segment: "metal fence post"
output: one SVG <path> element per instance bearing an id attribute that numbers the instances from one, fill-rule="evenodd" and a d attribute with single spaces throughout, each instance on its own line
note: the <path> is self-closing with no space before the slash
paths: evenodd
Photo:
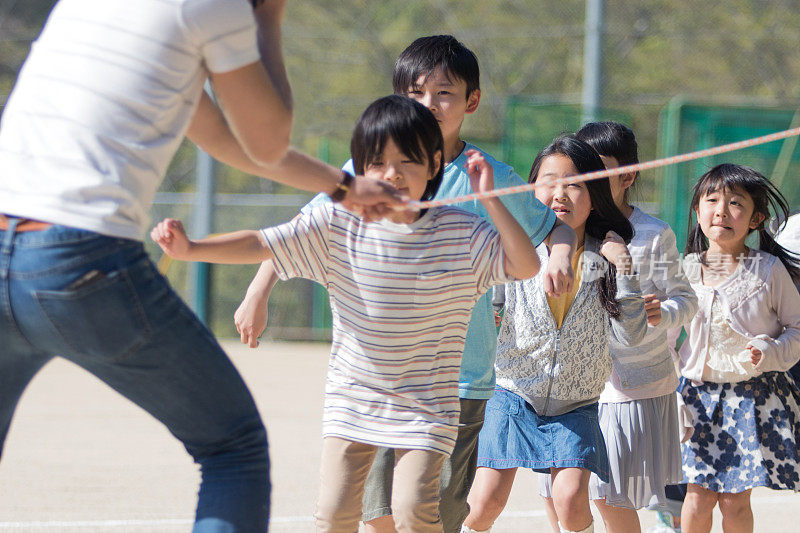
<path id="1" fill-rule="evenodd" d="M 197 192 L 194 213 L 193 238 L 201 238 L 213 233 L 214 204 L 215 182 L 218 164 L 212 157 L 198 147 L 196 163 L 196 182 Z M 192 291 L 192 309 L 201 320 L 208 326 L 210 318 L 210 289 L 211 269 L 209 263 L 192 263 L 189 272 L 189 285 Z M 211 94 L 211 89 L 207 85 L 206 90 Z"/>
<path id="2" fill-rule="evenodd" d="M 584 61 L 582 85 L 582 109 L 581 124 L 597 120 L 600 105 L 602 78 L 602 50 L 603 18 L 604 4 L 603 0 L 586 0 L 585 36 L 584 43 Z"/>

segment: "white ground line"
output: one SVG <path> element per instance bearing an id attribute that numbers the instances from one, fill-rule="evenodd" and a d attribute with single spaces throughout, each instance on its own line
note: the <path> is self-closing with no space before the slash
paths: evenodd
<path id="1" fill-rule="evenodd" d="M 0 522 L 0 528 L 5 529 L 51 528 L 83 528 L 106 527 L 118 527 L 141 526 L 152 527 L 172 525 L 179 526 L 192 524 L 194 520 L 188 519 L 157 519 L 155 520 L 92 520 L 70 521 L 41 521 L 19 522 Z"/>
<path id="2" fill-rule="evenodd" d="M 18 522 L 0 522 L 0 530 L 5 529 L 53 528 L 90 528 L 103 527 L 107 528 L 136 526 L 147 527 L 172 526 L 178 526 L 189 525 L 193 523 L 193 519 L 185 518 L 187 519 L 154 519 L 146 520 L 142 519 L 120 520 L 90 520 L 68 521 L 40 521 Z M 283 517 L 273 517 L 269 520 L 272 524 L 287 523 L 292 523 L 313 522 L 313 516 L 287 516 Z"/>
<path id="3" fill-rule="evenodd" d="M 172 526 L 180 526 L 192 524 L 193 519 L 156 519 L 152 520 L 113 520 L 51 521 L 7 522 L 0 522 L 0 529 L 17 529 L 21 530 L 35 528 L 92 528 L 103 527 L 107 528 L 136 526 L 147 527 Z M 771 504 L 798 501 L 798 495 L 791 493 L 789 494 L 752 498 L 752 504 Z M 547 516 L 544 510 L 532 510 L 528 511 L 504 511 L 499 519 L 508 518 L 530 518 Z M 269 519 L 271 524 L 313 522 L 313 516 L 281 516 Z"/>

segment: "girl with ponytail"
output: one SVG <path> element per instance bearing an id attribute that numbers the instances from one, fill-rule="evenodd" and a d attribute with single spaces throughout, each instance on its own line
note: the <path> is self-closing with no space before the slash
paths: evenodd
<path id="1" fill-rule="evenodd" d="M 688 335 L 679 352 L 681 374 L 686 378 L 679 392 L 694 419 L 694 431 L 690 440 L 682 446 L 684 481 L 690 485 L 682 511 L 682 527 L 687 531 L 707 532 L 711 529 L 713 507 L 719 503 L 725 529 L 753 532 L 753 516 L 749 499 L 753 487 L 800 490 L 798 444 L 800 440 L 800 393 L 787 372 L 800 358 L 800 297 L 791 280 L 800 274 L 799 258 L 776 243 L 767 231 L 764 222 L 770 219 L 770 209 L 785 219 L 789 209 L 781 193 L 760 173 L 743 165 L 721 164 L 706 172 L 694 186 L 691 210 L 697 221 L 690 227 L 684 269 L 698 297 L 699 311 L 688 327 Z M 759 249 L 751 249 L 745 242 L 751 233 L 758 232 Z"/>
<path id="2" fill-rule="evenodd" d="M 745 166 L 726 163 L 715 166 L 701 177 L 693 189 L 693 196 L 690 209 L 696 213 L 702 198 L 722 188 L 729 191 L 737 189 L 749 196 L 753 204 L 753 216 L 759 218 L 759 222 L 749 229 L 748 236 L 754 231 L 758 232 L 759 249 L 779 259 L 794 280 L 800 280 L 800 257 L 777 243 L 768 230 L 766 225 L 770 218 L 770 210 L 783 220 L 788 220 L 790 211 L 787 201 L 776 187 L 762 175 L 753 169 Z M 699 222 L 692 224 L 690 220 L 686 251 L 688 255 L 694 253 L 700 255 L 702 264 L 707 264 L 703 255 L 709 248 L 709 239 L 704 233 Z"/>

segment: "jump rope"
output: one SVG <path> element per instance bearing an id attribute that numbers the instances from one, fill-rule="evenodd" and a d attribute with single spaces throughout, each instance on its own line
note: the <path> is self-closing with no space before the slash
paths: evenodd
<path id="1" fill-rule="evenodd" d="M 798 127 L 766 135 L 697 151 L 635 164 L 570 176 L 565 178 L 550 178 L 550 182 L 554 184 L 570 184 L 647 170 L 721 154 L 796 136 L 800 136 L 800 127 Z M 418 210 L 514 194 L 534 190 L 534 183 L 516 186 L 444 199 L 424 201 L 409 201 L 404 208 Z M 160 272 L 165 273 L 172 261 L 170 257 L 164 254 L 157 264 Z"/>
<path id="2" fill-rule="evenodd" d="M 547 181 L 552 184 L 570 184 L 647 170 L 721 154 L 796 136 L 800 136 L 800 127 L 798 127 L 758 137 L 697 151 L 625 166 L 597 171 L 561 178 L 551 178 Z M 444 199 L 424 201 L 409 201 L 406 208 L 418 210 L 519 193 L 534 190 L 534 183 L 475 193 Z"/>

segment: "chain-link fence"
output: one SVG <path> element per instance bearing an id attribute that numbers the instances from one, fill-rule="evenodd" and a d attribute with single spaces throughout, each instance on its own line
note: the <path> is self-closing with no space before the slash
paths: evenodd
<path id="1" fill-rule="evenodd" d="M 370 101 L 391 91 L 391 74 L 395 58 L 406 45 L 421 35 L 452 33 L 477 54 L 481 67 L 482 100 L 478 112 L 464 121 L 464 137 L 512 163 L 524 177 L 536 152 L 561 130 L 574 130 L 579 124 L 583 66 L 586 5 L 584 0 L 537 1 L 529 0 L 408 0 L 401 2 L 318 0 L 287 3 L 284 27 L 284 51 L 294 93 L 296 115 L 293 142 L 302 149 L 339 166 L 347 157 L 348 140 L 354 121 Z M 800 0 L 762 0 L 718 2 L 674 0 L 644 0 L 636 3 L 605 1 L 603 9 L 601 115 L 626 121 L 637 133 L 642 161 L 658 155 L 660 111 L 677 95 L 703 104 L 777 107 L 790 110 L 800 107 L 800 56 L 795 52 L 800 38 Z M 218 170 L 214 232 L 271 225 L 290 219 L 309 195 L 223 167 Z M 50 0 L 0 0 L 0 105 L 4 103 L 20 65 L 54 1 Z M 277 337 L 318 338 L 325 335 L 325 300 L 308 282 L 298 281 L 277 285 L 270 307 L 270 334 Z M 162 186 L 152 214 L 155 220 L 167 215 L 190 220 L 194 198 L 196 155 L 188 143 L 180 149 Z M 256 267 L 216 267 L 212 270 L 210 323 L 218 335 L 235 335 L 231 317 Z M 661 173 L 644 173 L 633 197 L 658 212 L 662 196 Z M 185 264 L 171 266 L 168 277 L 185 297 L 190 293 Z M 744 112 L 731 126 L 747 131 L 749 119 Z M 759 170 L 769 175 L 774 165 L 765 161 Z M 798 182 L 791 173 L 783 178 L 784 185 Z M 690 171 L 699 172 L 708 161 Z M 737 162 L 736 152 L 726 159 Z"/>

